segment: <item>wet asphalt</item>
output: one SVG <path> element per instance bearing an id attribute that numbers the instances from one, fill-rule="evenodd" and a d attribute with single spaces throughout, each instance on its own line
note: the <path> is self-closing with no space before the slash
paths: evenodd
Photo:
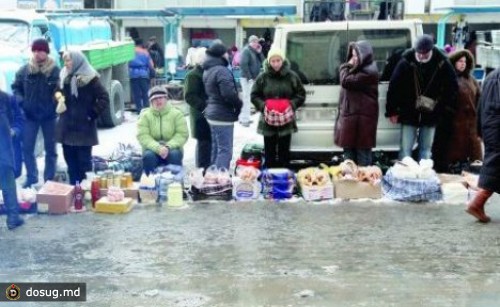
<path id="1" fill-rule="evenodd" d="M 8 282 L 87 282 L 87 303 L 0 303 L 9 306 L 246 306 L 500 306 L 500 203 L 496 197 L 486 208 L 493 221 L 485 226 L 464 213 L 465 205 L 352 202 L 336 202 L 332 204 L 259 202 L 255 203 L 191 203 L 184 209 L 151 206 L 145 207 L 137 206 L 128 214 L 112 215 L 89 212 L 63 215 L 37 215 L 29 217 L 25 226 L 15 231 L 6 230 L 4 219 L 0 219 L 0 279 Z"/>

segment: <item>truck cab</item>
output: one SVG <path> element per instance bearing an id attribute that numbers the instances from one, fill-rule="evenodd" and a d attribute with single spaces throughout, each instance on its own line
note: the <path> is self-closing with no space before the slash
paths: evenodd
<path id="1" fill-rule="evenodd" d="M 334 126 L 337 116 L 340 90 L 339 69 L 340 65 L 346 61 L 349 41 L 367 40 L 372 44 L 374 52 L 374 60 L 378 67 L 381 78 L 379 86 L 379 114 L 376 150 L 394 152 L 399 150 L 400 132 L 400 126 L 391 123 L 384 117 L 388 82 L 394 65 L 403 51 L 413 46 L 417 37 L 423 34 L 421 20 L 406 20 L 388 21 L 368 20 L 366 21 L 348 21 L 277 25 L 273 45 L 282 49 L 292 68 L 301 78 L 306 90 L 306 100 L 304 106 L 297 111 L 298 133 L 293 134 L 291 144 L 291 154 L 293 160 L 330 160 L 334 154 L 343 150 L 334 144 Z"/>
<path id="2" fill-rule="evenodd" d="M 129 101 L 129 94 L 130 90 L 128 72 L 128 62 L 135 56 L 134 45 L 132 41 L 113 41 L 112 36 L 111 25 L 109 19 L 68 13 L 52 13 L 42 14 L 34 11 L 20 10 L 13 10 L 0 13 L 0 60 L 0 88 L 9 93 L 17 71 L 23 64 L 27 63 L 31 55 L 31 42 L 38 38 L 46 38 L 52 51 L 48 54 L 60 63 L 59 54 L 67 50 L 79 50 L 83 52 L 92 66 L 99 72 L 101 82 L 110 95 L 110 103 L 97 122 L 102 127 L 113 127 L 121 124 L 124 116 L 125 101 Z"/>
<path id="3" fill-rule="evenodd" d="M 30 45 L 33 40 L 44 37 L 48 39 L 51 50 L 54 50 L 54 46 L 50 42 L 48 27 L 48 20 L 42 15 L 29 11 L 4 11 L 0 13 L 0 42 L 2 46 L 0 49 L 0 89 L 11 94 L 11 85 L 14 80 L 16 72 L 23 64 L 27 63 L 30 57 L 31 53 Z M 51 52 L 50 56 L 57 58 L 57 52 Z"/>

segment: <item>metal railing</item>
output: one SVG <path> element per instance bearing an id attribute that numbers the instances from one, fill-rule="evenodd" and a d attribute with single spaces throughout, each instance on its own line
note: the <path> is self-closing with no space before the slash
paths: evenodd
<path id="1" fill-rule="evenodd" d="M 310 22 L 334 21 L 345 20 L 396 20 L 404 18 L 404 0 L 388 0 L 384 1 L 368 0 L 305 0 L 303 6 L 303 22 Z"/>

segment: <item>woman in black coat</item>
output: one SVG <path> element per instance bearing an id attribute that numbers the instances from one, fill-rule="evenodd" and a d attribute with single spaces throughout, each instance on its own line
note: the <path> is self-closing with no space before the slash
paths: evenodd
<path id="1" fill-rule="evenodd" d="M 483 92 L 479 102 L 478 119 L 478 134 L 483 139 L 485 150 L 484 160 L 479 179 L 479 190 L 474 198 L 469 205 L 466 211 L 470 214 L 477 218 L 479 222 L 486 223 L 491 219 L 485 214 L 484 205 L 494 192 L 500 193 L 500 68 L 498 68 L 489 74 L 485 80 L 483 86 Z"/>
<path id="2" fill-rule="evenodd" d="M 60 79 L 67 110 L 61 113 L 56 128 L 56 138 L 58 142 L 62 143 L 63 149 L 63 154 L 68 167 L 68 175 L 70 180 L 70 184 L 74 184 L 78 181 L 82 180 L 86 177 L 85 173 L 92 170 L 92 146 L 97 145 L 98 143 L 96 120 L 110 102 L 108 93 L 101 83 L 97 72 L 91 67 L 83 54 L 79 51 L 68 51 L 63 54 L 63 58 L 65 67 L 61 71 Z"/>

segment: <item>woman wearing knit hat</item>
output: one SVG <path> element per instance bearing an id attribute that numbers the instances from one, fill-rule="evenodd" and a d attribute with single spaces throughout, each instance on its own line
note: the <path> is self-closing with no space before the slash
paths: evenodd
<path id="1" fill-rule="evenodd" d="M 258 125 L 258 133 L 264 135 L 265 167 L 269 168 L 284 167 L 288 167 L 290 158 L 290 145 L 292 133 L 297 132 L 297 126 L 295 118 L 295 111 L 304 104 L 306 93 L 299 77 L 290 68 L 281 50 L 277 48 L 271 48 L 268 54 L 267 60 L 264 61 L 264 70 L 257 78 L 251 92 L 251 99 L 252 103 L 261 114 Z"/>
<path id="2" fill-rule="evenodd" d="M 182 112 L 167 102 L 167 92 L 165 88 L 161 86 L 155 86 L 149 90 L 148 95 L 151 106 L 143 110 L 140 115 L 137 125 L 137 138 L 143 150 L 143 166 L 144 172 L 148 175 L 155 170 L 156 166 L 171 164 L 182 165 L 183 153 L 183 147 L 187 140 L 188 136 L 188 130 L 186 121 Z"/>
<path id="3" fill-rule="evenodd" d="M 368 41 L 358 41 L 349 44 L 348 55 L 347 62 L 340 66 L 340 78 L 341 88 L 339 102 L 339 110 L 334 130 L 334 141 L 336 145 L 344 149 L 344 158 L 352 160 L 357 164 L 361 166 L 366 166 L 371 165 L 372 159 L 372 154 L 371 150 L 376 144 L 376 135 L 379 111 L 378 106 L 378 84 L 379 76 L 376 64 L 373 61 L 373 50 Z"/>
<path id="4" fill-rule="evenodd" d="M 86 178 L 86 172 L 92 171 L 92 147 L 98 144 L 97 127 L 96 122 L 98 117 L 105 109 L 110 102 L 108 93 L 99 80 L 99 75 L 90 65 L 81 51 L 65 51 L 62 57 L 64 61 L 64 67 L 61 71 L 60 76 L 61 87 L 65 100 L 66 110 L 60 114 L 56 129 L 56 138 L 58 142 L 62 143 L 64 158 L 68 167 L 68 174 L 71 185 Z"/>
<path id="5" fill-rule="evenodd" d="M 234 122 L 238 120 L 238 116 L 242 106 L 242 102 L 239 98 L 235 80 L 232 73 L 228 68 L 227 48 L 223 44 L 215 43 L 206 50 L 206 58 L 203 64 L 203 81 L 207 97 L 207 105 L 203 113 L 209 124 L 211 132 L 212 145 L 211 164 L 215 165 L 220 168 L 222 167 L 229 169 L 232 158 L 233 146 Z"/>

